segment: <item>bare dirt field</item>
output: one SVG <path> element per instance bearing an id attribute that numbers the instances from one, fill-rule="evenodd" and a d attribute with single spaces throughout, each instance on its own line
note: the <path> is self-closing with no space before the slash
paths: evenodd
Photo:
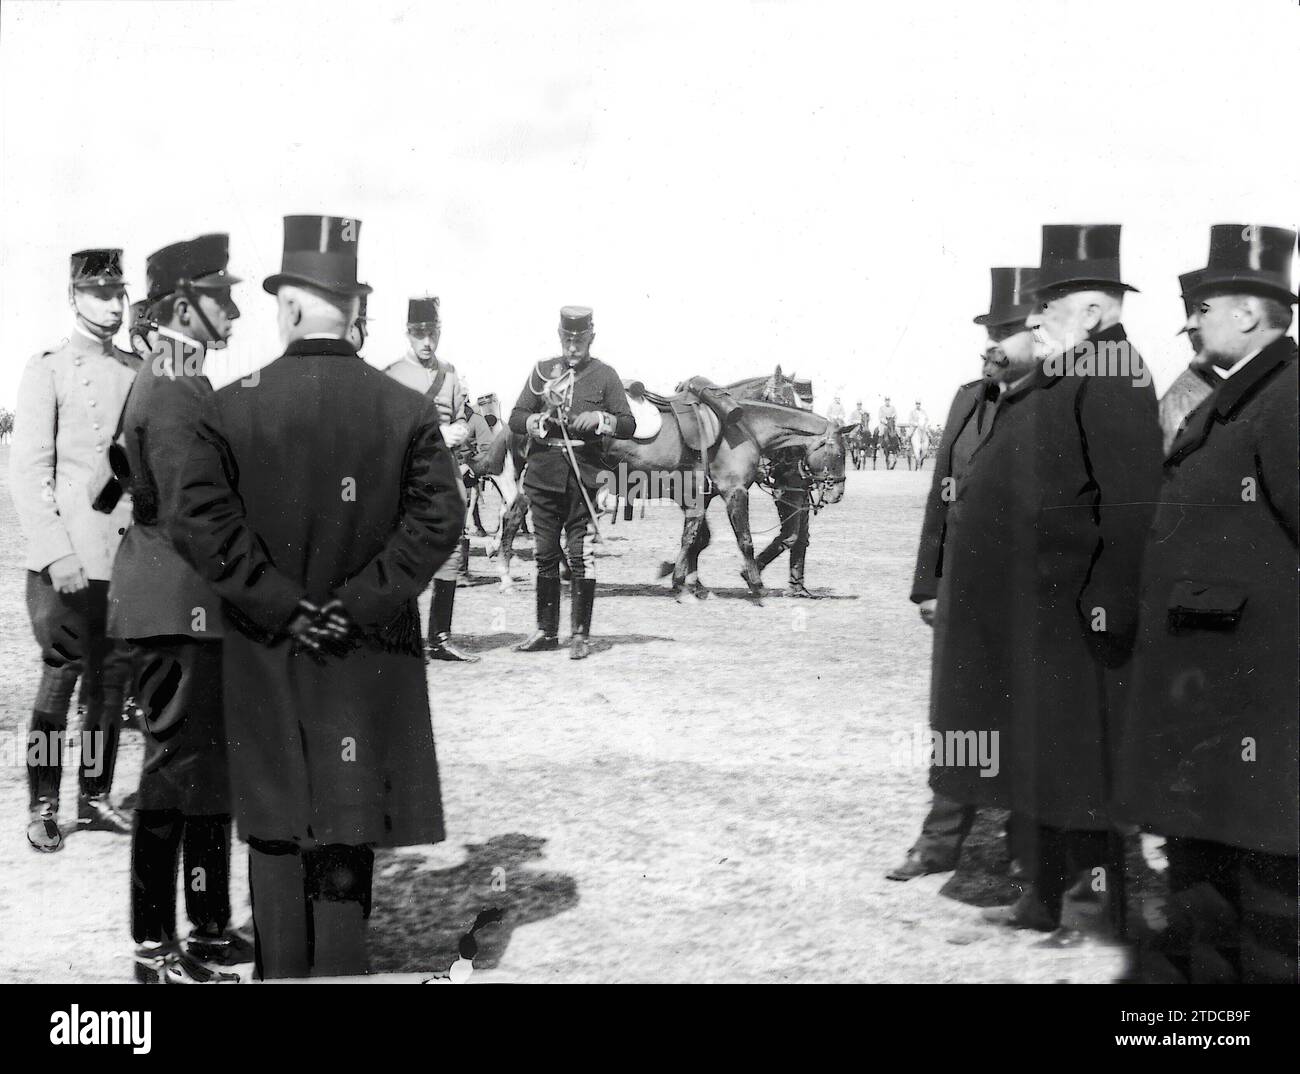
<path id="1" fill-rule="evenodd" d="M 459 590 L 456 633 L 484 658 L 476 666 L 431 665 L 428 676 L 450 837 L 440 846 L 380 854 L 371 935 L 375 971 L 447 972 L 459 938 L 482 909 L 499 909 L 503 920 L 480 931 L 473 982 L 743 981 L 1098 982 L 1114 978 L 1121 961 L 1115 949 L 1096 943 L 1065 951 L 1037 948 L 1038 934 L 1005 932 L 981 922 L 979 906 L 1012 898 L 1016 889 L 994 868 L 997 819 L 981 821 L 962 870 L 899 884 L 883 879 L 913 840 L 929 799 L 925 771 L 900 758 L 900 737 L 926 725 L 931 638 L 907 597 L 924 496 L 932 475 L 901 470 L 850 472 L 846 498 L 814 519 L 807 583 L 825 599 L 809 602 L 784 598 L 785 559 L 768 568 L 771 595 L 760 608 L 744 597 L 739 555 L 721 509 L 711 512 L 715 540 L 700 562 L 712 599 L 680 605 L 654 577 L 654 566 L 676 548 L 681 514 L 667 502 L 607 531 L 592 631 L 602 650 L 581 664 L 560 653 L 519 655 L 508 648 L 532 628 L 534 595 L 525 541 L 517 594 L 505 596 L 491 583 Z M 26 846 L 22 737 L 37 678 L 37 657 L 23 606 L 22 547 L 7 488 L 7 448 L 0 447 L 0 721 L 6 748 L 0 783 L 0 981 L 129 981 L 128 839 L 75 832 L 58 855 L 37 855 Z M 140 738 L 128 732 L 114 794 L 132 791 L 139 770 Z M 769 540 L 776 518 L 770 500 L 758 493 L 752 507 L 756 542 Z M 244 860 L 237 847 L 233 882 L 238 921 L 248 916 Z M 75 815 L 75 773 L 64 779 L 64 816 Z M 472 567 L 483 577 L 491 572 L 478 541 Z"/>

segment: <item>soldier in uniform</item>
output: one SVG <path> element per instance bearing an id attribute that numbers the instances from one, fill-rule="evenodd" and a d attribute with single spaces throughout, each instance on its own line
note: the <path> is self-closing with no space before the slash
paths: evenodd
<path id="1" fill-rule="evenodd" d="M 1287 337 L 1297 299 L 1290 271 L 1297 234 L 1284 228 L 1231 224 L 1212 227 L 1208 264 L 1191 291 L 1193 325 L 1218 385 L 1191 415 L 1169 452 L 1143 560 L 1138 634 L 1119 779 L 1120 816 L 1167 837 L 1168 876 L 1167 929 L 1142 952 L 1138 975 L 1152 980 L 1200 983 L 1296 983 L 1297 799 L 1298 692 L 1296 679 L 1298 538 L 1296 447 L 1299 432 L 1296 342 Z"/>
<path id="2" fill-rule="evenodd" d="M 416 600 L 457 543 L 465 518 L 456 465 L 441 436 L 442 416 L 434 399 L 411 392 L 359 359 L 347 338 L 366 286 L 355 278 L 360 220 L 292 215 L 286 221 L 282 270 L 262 284 L 275 297 L 286 353 L 261 371 L 256 385 L 235 381 L 210 395 L 181 465 L 173 537 L 178 548 L 225 603 L 223 683 L 233 802 L 240 835 L 247 840 L 257 963 L 262 978 L 364 974 L 374 847 L 435 843 L 445 836 Z"/>
<path id="3" fill-rule="evenodd" d="M 928 429 L 929 425 L 929 420 L 928 415 L 922 407 L 921 401 L 917 400 L 914 405 L 914 409 L 909 416 L 908 421 L 909 425 L 914 429 L 918 427 L 924 429 Z"/>
<path id="4" fill-rule="evenodd" d="M 386 367 L 385 372 L 400 383 L 433 399 L 443 419 L 442 433 L 444 440 L 464 466 L 463 458 L 469 434 L 466 410 L 467 397 L 455 366 L 437 356 L 441 330 L 439 298 L 430 296 L 409 299 L 406 330 L 409 350 Z M 427 655 L 431 660 L 474 663 L 480 658 L 456 647 L 450 640 L 457 583 L 469 576 L 469 537 L 463 533 L 457 549 L 440 567 L 434 578 L 428 629 Z"/>
<path id="5" fill-rule="evenodd" d="M 72 335 L 58 347 L 34 356 L 27 364 L 20 384 L 11 458 L 11 492 L 26 542 L 27 607 L 44 665 L 31 719 L 27 759 L 30 815 L 27 836 L 37 851 L 57 851 L 64 842 L 58 819 L 62 748 L 69 708 L 79 676 L 83 677 L 84 719 L 82 723 L 78 826 L 125 834 L 131 826 L 109 801 L 129 665 L 125 652 L 106 635 L 107 594 L 110 566 L 131 511 L 125 503 L 107 517 L 92 510 L 89 486 L 113 437 L 114 423 L 141 360 L 112 344 L 127 311 L 120 249 L 87 249 L 72 254 L 69 298 L 75 317 Z"/>
<path id="6" fill-rule="evenodd" d="M 878 418 L 879 426 L 883 429 L 887 426 L 890 421 L 896 421 L 897 417 L 897 412 L 892 403 L 890 397 L 885 397 L 884 402 L 878 412 Z"/>
<path id="7" fill-rule="evenodd" d="M 839 395 L 835 395 L 826 415 L 827 419 L 838 425 L 844 424 L 845 416 L 843 406 Z"/>
<path id="8" fill-rule="evenodd" d="M 249 946 L 228 928 L 231 806 L 222 708 L 220 607 L 210 588 L 175 551 L 170 536 L 179 465 L 210 386 L 202 371 L 207 347 L 225 347 L 239 313 L 230 290 L 240 280 L 228 273 L 228 236 L 210 234 L 159 249 L 147 258 L 147 315 L 155 326 L 156 349 L 132 385 L 120 422 L 121 439 L 113 448 L 114 470 L 132 498 L 133 520 L 116 554 L 109 591 L 109 633 L 130 643 L 134 673 L 134 692 L 144 733 L 145 751 L 134 819 L 131 872 L 131 912 L 138 980 L 147 983 L 219 983 L 236 978 L 203 965 L 252 960 Z M 175 877 L 183 846 L 186 908 L 194 928 L 183 950 L 176 944 Z"/>
<path id="9" fill-rule="evenodd" d="M 988 333 L 981 378 L 961 386 L 952 403 L 935 460 L 935 470 L 925 510 L 910 599 L 917 605 L 923 622 L 934 629 L 940 588 L 945 584 L 945 563 L 951 559 L 951 548 L 945 556 L 949 508 L 955 492 L 964 481 L 975 450 L 988 431 L 1000 392 L 1035 368 L 1035 343 L 1024 321 L 1033 308 L 1032 293 L 1037 272 L 1034 268 L 992 267 L 990 311 L 973 318 Z M 976 805 L 953 800 L 936 791 L 919 837 L 900 865 L 886 875 L 888 879 L 905 882 L 922 875 L 956 869 L 962 845 L 976 817 Z M 932 660 L 932 677 L 943 664 L 942 643 L 946 630 L 936 629 Z"/>
<path id="10" fill-rule="evenodd" d="M 584 558 L 584 542 L 599 481 L 600 437 L 631 439 L 636 424 L 616 370 L 589 353 L 595 332 L 591 308 L 569 305 L 561 309 L 559 331 L 561 356 L 535 364 L 510 416 L 509 426 L 513 433 L 530 437 L 523 485 L 533 512 L 537 572 L 536 631 L 515 649 L 525 653 L 559 648 L 561 532 L 565 537 L 572 582 L 571 659 L 582 659 L 590 654 L 589 633 L 597 581 Z"/>
<path id="11" fill-rule="evenodd" d="M 806 555 L 810 540 L 811 500 L 810 494 L 811 480 L 800 467 L 802 453 L 798 451 L 775 452 L 770 464 L 770 471 L 775 490 L 774 500 L 780 524 L 779 534 L 755 557 L 760 573 L 783 552 L 789 551 L 789 578 L 788 595 L 796 598 L 819 599 L 807 589 L 804 582 Z"/>

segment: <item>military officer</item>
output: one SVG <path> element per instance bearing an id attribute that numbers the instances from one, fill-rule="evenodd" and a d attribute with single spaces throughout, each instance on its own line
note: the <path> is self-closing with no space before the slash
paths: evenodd
<path id="1" fill-rule="evenodd" d="M 131 908 L 138 980 L 148 983 L 220 983 L 234 978 L 203 965 L 251 960 L 251 948 L 228 927 L 231 811 L 222 704 L 220 607 L 212 591 L 174 549 L 170 538 L 178 467 L 210 385 L 202 371 L 207 349 L 226 346 L 239 313 L 230 292 L 239 279 L 228 272 L 228 236 L 209 234 L 161 248 L 147 258 L 147 317 L 155 326 L 156 348 L 132 386 L 120 422 L 121 438 L 113 450 L 115 471 L 132 498 L 133 520 L 116 554 L 109 591 L 109 633 L 130 643 L 134 673 L 134 694 L 143 727 L 145 750 L 132 835 Z M 183 846 L 186 907 L 194 929 L 183 949 L 176 943 L 175 878 Z"/>
<path id="2" fill-rule="evenodd" d="M 1212 390 L 1215 378 L 1201 354 L 1200 330 L 1194 326 L 1194 306 L 1191 296 L 1201 276 L 1200 269 L 1179 277 L 1185 311 L 1185 322 L 1179 334 L 1186 334 L 1193 351 L 1192 362 L 1173 382 L 1159 401 L 1159 415 L 1163 450 L 1167 453 L 1186 418 Z"/>
<path id="3" fill-rule="evenodd" d="M 908 423 L 913 429 L 917 428 L 928 429 L 929 425 L 929 420 L 928 415 L 923 408 L 920 400 L 916 400 L 914 409 L 909 416 Z"/>
<path id="4" fill-rule="evenodd" d="M 20 384 L 11 458 L 11 491 L 26 543 L 27 607 L 44 666 L 32 714 L 27 757 L 30 814 L 27 839 L 37 851 L 57 851 L 64 842 L 58 819 L 62 745 L 73 692 L 81 675 L 85 714 L 82 725 L 78 826 L 124 834 L 131 826 L 109 801 L 129 663 L 124 652 L 106 636 L 107 590 L 113 556 L 131 513 L 125 502 L 107 517 L 92 510 L 89 486 L 113 437 L 114 423 L 141 360 L 112 344 L 128 310 L 120 249 L 95 248 L 72 253 L 68 296 L 75 317 L 72 334 L 59 346 L 34 356 L 27 364 Z"/>
<path id="5" fill-rule="evenodd" d="M 1214 390 L 1191 415 L 1170 449 L 1143 560 L 1139 625 L 1119 781 L 1120 815 L 1167 837 L 1168 876 L 1167 929 L 1142 954 L 1140 974 L 1159 981 L 1296 983 L 1297 797 L 1297 684 L 1293 663 L 1297 649 L 1297 543 L 1300 533 L 1295 466 L 1298 429 L 1297 345 L 1286 335 L 1297 299 L 1290 271 L 1297 234 L 1285 228 L 1225 223 L 1211 228 L 1208 264 L 1190 292 L 1192 324 L 1217 383 Z"/>
<path id="6" fill-rule="evenodd" d="M 961 386 L 952 402 L 935 461 L 935 470 L 925 510 L 910 599 L 917 605 L 923 622 L 935 629 L 931 676 L 936 679 L 943 664 L 943 642 L 948 625 L 935 623 L 940 588 L 945 584 L 945 564 L 951 560 L 951 548 L 945 556 L 949 508 L 968 471 L 974 451 L 988 431 L 999 394 L 1011 383 L 1031 372 L 1035 365 L 1035 341 L 1024 321 L 1031 311 L 1036 269 L 1020 267 L 992 267 L 990 309 L 973 320 L 985 328 L 987 339 L 982 358 L 982 377 Z M 900 865 L 886 875 L 888 879 L 905 882 L 915 877 L 955 869 L 962 845 L 976 818 L 976 805 L 955 801 L 936 791 L 919 837 Z"/>
<path id="7" fill-rule="evenodd" d="M 408 351 L 384 368 L 385 372 L 400 383 L 433 399 L 443 419 L 442 437 L 464 466 L 463 456 L 469 437 L 465 391 L 455 366 L 437 356 L 441 330 L 439 299 L 434 296 L 412 297 L 408 303 L 407 325 Z M 455 553 L 439 567 L 434 579 L 428 629 L 427 655 L 431 660 L 474 663 L 480 659 L 460 649 L 451 642 L 451 634 L 457 582 L 469 576 L 469 538 L 464 533 Z"/>
<path id="8" fill-rule="evenodd" d="M 435 400 L 406 389 L 359 359 L 347 338 L 366 286 L 356 276 L 360 220 L 292 215 L 286 221 L 282 269 L 262 284 L 276 298 L 285 354 L 261 370 L 257 383 L 234 382 L 205 397 L 206 403 L 180 469 L 173 538 L 179 550 L 224 601 L 223 684 L 233 801 L 240 836 L 247 840 L 258 972 L 264 978 L 364 974 L 375 847 L 432 843 L 445 837 L 416 601 L 464 529 L 464 507 L 454 460 L 440 437 L 442 418 Z"/>
<path id="9" fill-rule="evenodd" d="M 561 532 L 565 535 L 567 556 L 572 578 L 571 659 L 582 659 L 590 655 L 589 633 L 597 581 L 584 556 L 584 542 L 599 481 L 600 437 L 631 438 L 636 424 L 616 370 L 590 354 L 594 333 L 593 313 L 589 307 L 565 306 L 560 311 L 559 336 L 562 356 L 536 363 L 512 411 L 508 427 L 516 434 L 529 436 L 527 462 L 522 483 L 533 512 L 537 572 L 536 631 L 515 649 L 526 653 L 559 648 Z"/>
<path id="10" fill-rule="evenodd" d="M 878 421 L 881 428 L 885 428 L 890 422 L 897 420 L 897 413 L 896 409 L 892 404 L 890 397 L 885 397 L 883 404 L 878 412 Z"/>
<path id="11" fill-rule="evenodd" d="M 826 415 L 827 419 L 838 425 L 844 424 L 845 420 L 845 414 L 840 395 L 835 395 Z"/>
<path id="12" fill-rule="evenodd" d="M 811 499 L 810 495 L 811 481 L 800 468 L 800 453 L 777 452 L 771 463 L 771 477 L 776 490 L 774 498 L 780 528 L 773 540 L 755 557 L 760 573 L 783 552 L 789 552 L 789 578 L 788 595 L 795 598 L 818 599 L 804 583 L 806 555 L 810 539 Z"/>

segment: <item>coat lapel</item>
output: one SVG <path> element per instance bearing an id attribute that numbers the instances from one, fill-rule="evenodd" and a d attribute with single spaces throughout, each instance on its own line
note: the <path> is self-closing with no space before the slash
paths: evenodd
<path id="1" fill-rule="evenodd" d="M 1216 419 L 1223 421 L 1233 420 L 1240 410 L 1264 383 L 1289 361 L 1296 359 L 1296 346 L 1288 337 L 1281 337 L 1263 350 L 1241 370 L 1218 386 L 1188 417 L 1182 430 L 1171 446 L 1166 459 L 1166 465 L 1179 462 L 1204 444 Z"/>

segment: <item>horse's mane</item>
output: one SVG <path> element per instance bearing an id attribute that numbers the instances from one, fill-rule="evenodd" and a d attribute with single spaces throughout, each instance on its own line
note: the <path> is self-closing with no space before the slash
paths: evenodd
<path id="1" fill-rule="evenodd" d="M 756 400 L 743 400 L 738 403 L 747 416 L 752 413 L 767 416 L 776 429 L 776 435 L 769 447 L 775 449 L 798 445 L 809 436 L 825 435 L 833 430 L 834 426 L 828 419 L 811 411 L 782 404 Z"/>

